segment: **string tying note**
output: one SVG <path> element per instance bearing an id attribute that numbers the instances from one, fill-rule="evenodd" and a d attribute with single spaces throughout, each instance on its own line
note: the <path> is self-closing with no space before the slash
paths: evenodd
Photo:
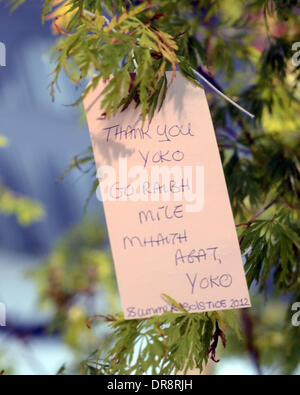
<path id="1" fill-rule="evenodd" d="M 193 72 L 195 76 L 199 78 L 207 84 L 213 91 L 239 110 L 251 118 L 256 118 L 253 114 L 249 112 L 237 103 L 231 99 L 222 92 L 217 88 L 206 78 L 204 76 L 194 69 L 192 69 Z M 132 48 L 131 54 L 134 66 L 137 71 L 138 65 L 134 55 L 134 51 Z M 83 10 L 84 13 L 92 18 L 96 16 L 95 14 L 87 10 Z M 109 26 L 110 20 L 105 16 L 104 16 L 105 20 L 105 21 Z"/>
<path id="2" fill-rule="evenodd" d="M 247 115 L 251 118 L 255 118 L 255 116 L 251 113 L 246 110 L 238 104 L 231 99 L 218 89 L 209 81 L 201 74 L 197 71 L 193 69 L 192 69 L 195 75 L 201 79 L 216 93 L 234 106 Z"/>

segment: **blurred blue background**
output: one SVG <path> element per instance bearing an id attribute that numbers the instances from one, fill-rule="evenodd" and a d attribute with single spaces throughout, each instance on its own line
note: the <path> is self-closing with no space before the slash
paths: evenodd
<path id="1" fill-rule="evenodd" d="M 70 361 L 71 353 L 57 336 L 47 334 L 46 329 L 49 315 L 38 310 L 36 285 L 30 279 L 26 279 L 25 274 L 29 269 L 40 263 L 42 259 L 70 226 L 80 221 L 84 215 L 83 208 L 93 181 L 90 176 L 84 176 L 78 171 L 74 171 L 63 180 L 58 179 L 71 162 L 73 156 L 86 150 L 90 143 L 87 127 L 79 124 L 79 109 L 65 106 L 74 102 L 81 94 L 63 77 L 60 82 L 61 93 L 56 94 L 56 101 L 52 103 L 48 89 L 49 75 L 53 67 L 50 63 L 49 48 L 55 40 L 51 33 L 49 24 L 41 25 L 41 1 L 29 1 L 12 14 L 4 4 L 0 2 L 0 41 L 6 45 L 6 67 L 0 67 L 0 134 L 8 138 L 9 146 L 0 150 L 0 181 L 16 193 L 23 194 L 43 204 L 46 214 L 43 220 L 27 227 L 21 227 L 14 218 L 1 215 L 0 226 L 0 301 L 6 303 L 7 313 L 7 328 L 0 328 L 0 351 L 4 351 L 6 356 L 14 367 L 14 373 L 37 374 L 41 373 L 54 374 L 64 362 Z M 93 198 L 89 206 L 89 211 L 100 217 L 101 209 L 95 210 L 97 199 Z"/>

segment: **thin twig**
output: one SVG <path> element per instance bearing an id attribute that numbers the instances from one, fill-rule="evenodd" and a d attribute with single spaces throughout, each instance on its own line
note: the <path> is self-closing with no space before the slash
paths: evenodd
<path id="1" fill-rule="evenodd" d="M 250 227 L 251 225 L 256 219 L 259 216 L 263 213 L 274 204 L 276 203 L 277 199 L 278 198 L 275 198 L 264 207 L 261 209 L 256 213 L 253 216 L 248 222 L 244 222 L 236 225 L 236 227 L 245 226 Z"/>
<path id="2" fill-rule="evenodd" d="M 111 315 L 94 315 L 90 317 L 89 317 L 86 323 L 87 328 L 90 329 L 91 329 L 91 324 L 95 319 L 99 318 L 104 319 L 105 322 L 113 322 L 118 320 L 113 316 Z"/>
<path id="3" fill-rule="evenodd" d="M 236 227 L 242 226 L 246 226 L 247 230 L 256 219 L 259 216 L 263 213 L 274 204 L 277 200 L 277 197 L 270 202 L 263 208 L 260 210 L 255 214 L 253 216 L 248 222 L 238 224 Z M 245 237 L 245 234 L 244 234 L 240 237 L 239 242 L 240 247 Z"/>

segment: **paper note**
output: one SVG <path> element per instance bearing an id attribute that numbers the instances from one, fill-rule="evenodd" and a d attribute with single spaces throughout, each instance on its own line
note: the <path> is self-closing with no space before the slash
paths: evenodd
<path id="1" fill-rule="evenodd" d="M 92 143 L 115 267 L 125 319 L 143 318 L 169 311 L 178 311 L 162 294 L 168 295 L 191 313 L 249 307 L 250 301 L 234 222 L 213 126 L 204 90 L 193 85 L 178 74 L 169 89 L 162 108 L 150 122 L 142 122 L 139 109 L 134 104 L 108 120 L 100 107 L 102 84 L 88 94 L 84 102 Z"/>

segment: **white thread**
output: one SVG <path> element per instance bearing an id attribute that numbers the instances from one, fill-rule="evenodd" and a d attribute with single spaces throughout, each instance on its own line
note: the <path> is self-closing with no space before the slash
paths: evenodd
<path id="1" fill-rule="evenodd" d="M 202 75 L 198 72 L 196 70 L 192 69 L 195 74 L 209 85 L 215 92 L 226 100 L 241 111 L 245 113 L 247 115 L 252 118 L 255 118 L 255 116 L 246 110 L 238 104 L 224 94 L 220 91 L 212 84 Z"/>
<path id="2" fill-rule="evenodd" d="M 91 12 L 87 10 L 83 10 L 83 14 L 84 12 L 87 16 L 88 15 L 93 18 L 94 17 L 96 17 L 94 16 L 96 15 Z"/>
<path id="3" fill-rule="evenodd" d="M 135 72 L 137 70 L 138 66 L 138 65 L 135 58 L 134 54 L 134 50 L 132 48 L 132 51 L 131 51 L 133 63 L 135 67 Z"/>

